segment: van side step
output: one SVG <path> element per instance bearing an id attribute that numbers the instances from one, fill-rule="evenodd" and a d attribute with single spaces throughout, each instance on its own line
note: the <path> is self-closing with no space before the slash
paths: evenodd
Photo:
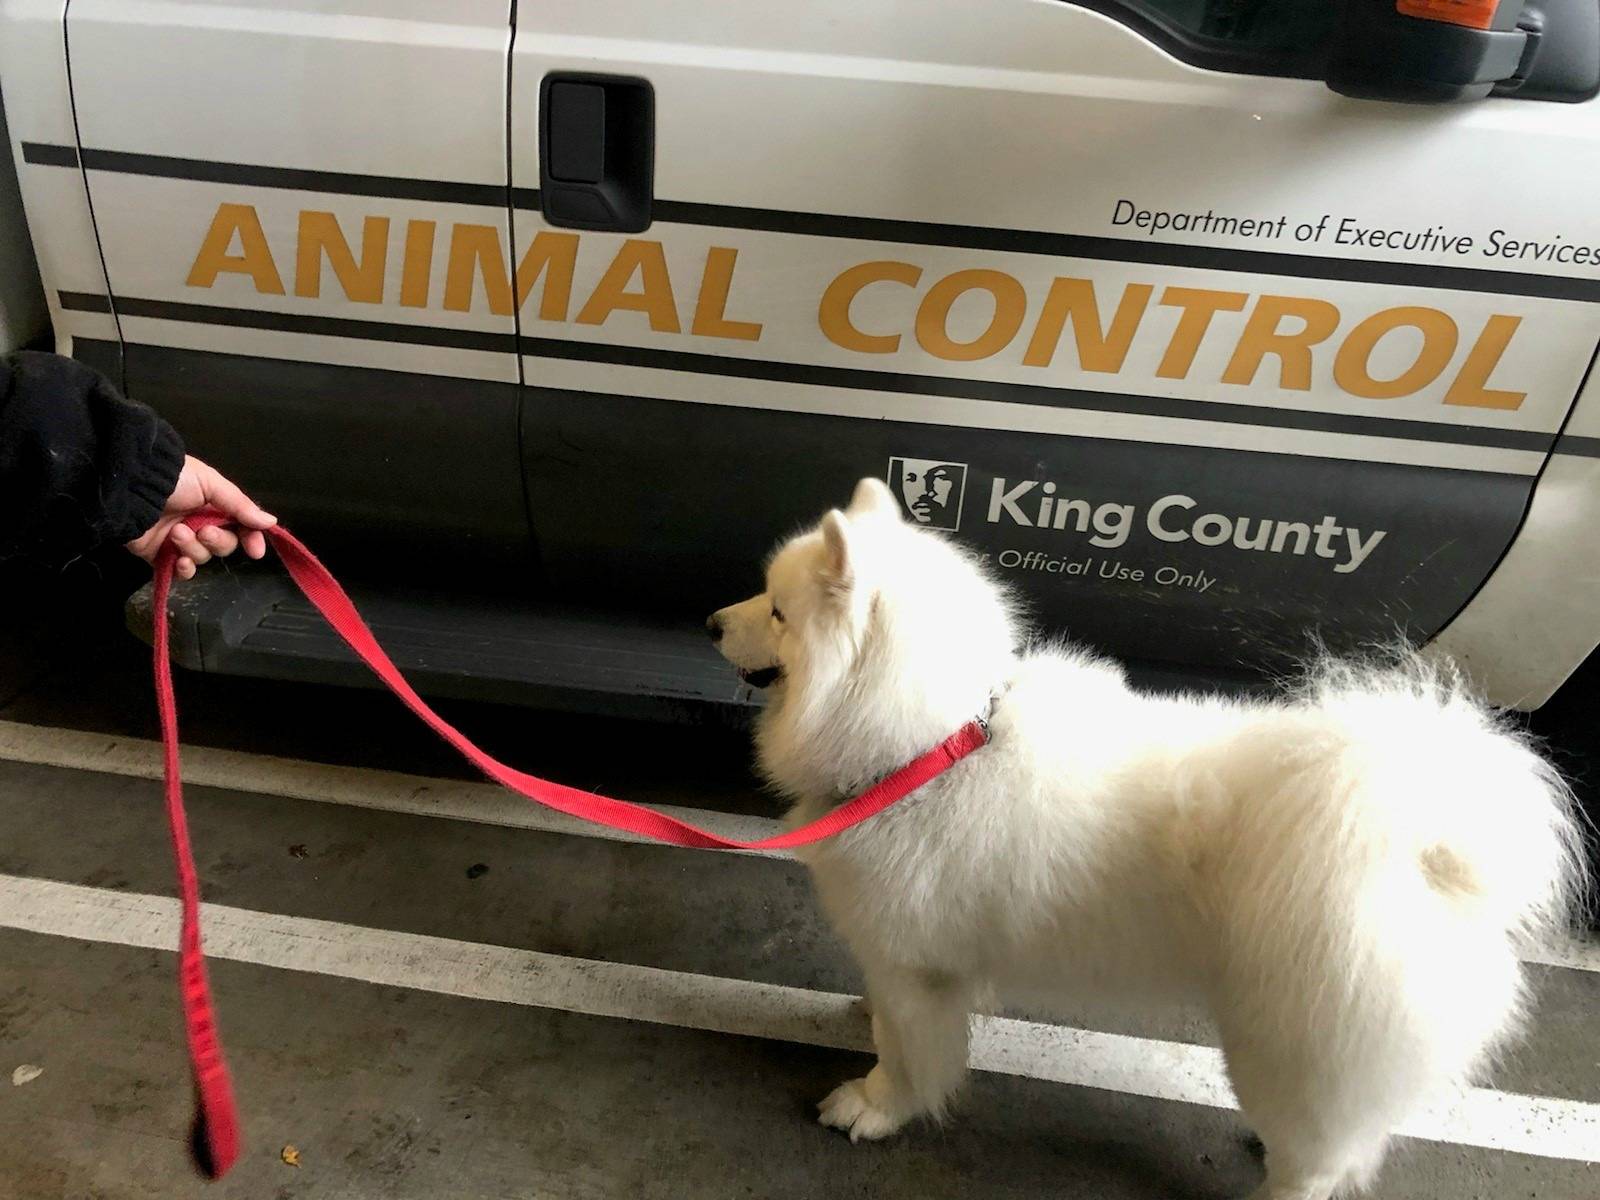
<path id="1" fill-rule="evenodd" d="M 352 595 L 378 639 L 418 691 L 431 696 L 566 709 L 617 716 L 743 724 L 759 705 L 759 693 L 741 681 L 697 626 L 555 610 L 497 600 L 351 589 Z M 173 660 L 184 668 L 212 673 L 366 687 L 381 686 L 287 578 L 275 570 L 204 571 L 192 581 L 175 583 L 169 608 Z M 130 597 L 125 612 L 129 630 L 149 642 L 154 589 L 149 584 Z"/>
<path id="2" fill-rule="evenodd" d="M 419 692 L 432 696 L 646 719 L 739 726 L 747 723 L 760 706 L 760 692 L 739 681 L 698 626 L 460 596 L 352 588 L 352 595 L 383 646 Z M 373 688 L 381 686 L 279 570 L 250 565 L 203 572 L 193 580 L 175 584 L 170 604 L 173 659 L 180 667 L 210 673 Z M 1268 680 L 1252 673 L 1133 661 L 1126 665 L 1133 684 L 1158 693 L 1193 690 L 1255 695 L 1271 689 Z M 148 584 L 128 599 L 127 628 L 147 643 L 150 639 L 153 588 Z"/>

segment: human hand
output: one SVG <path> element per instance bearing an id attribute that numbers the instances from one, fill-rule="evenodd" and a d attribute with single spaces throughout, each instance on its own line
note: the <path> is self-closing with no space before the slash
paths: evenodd
<path id="1" fill-rule="evenodd" d="M 199 459 L 187 457 L 172 495 L 168 499 L 160 519 L 147 532 L 125 546 L 130 552 L 152 564 L 170 536 L 177 549 L 176 572 L 179 579 L 193 578 L 197 568 L 215 557 L 226 557 L 242 546 L 249 558 L 261 559 L 267 550 L 263 531 L 275 525 L 277 518 L 263 511 L 227 478 Z M 185 517 L 207 508 L 218 510 L 241 529 L 237 531 L 219 526 L 207 527 L 197 533 L 182 523 Z"/>

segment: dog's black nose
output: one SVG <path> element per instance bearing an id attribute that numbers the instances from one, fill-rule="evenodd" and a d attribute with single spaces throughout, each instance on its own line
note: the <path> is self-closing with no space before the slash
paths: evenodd
<path id="1" fill-rule="evenodd" d="M 705 626 L 708 634 L 713 642 L 720 642 L 724 632 L 722 621 L 716 613 L 707 619 Z"/>

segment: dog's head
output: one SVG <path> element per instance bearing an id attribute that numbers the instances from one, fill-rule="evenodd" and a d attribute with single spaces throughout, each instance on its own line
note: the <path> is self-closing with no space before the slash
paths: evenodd
<path id="1" fill-rule="evenodd" d="M 860 699 L 872 671 L 902 695 L 914 697 L 965 686 L 975 674 L 992 681 L 997 659 L 1010 659 L 1013 637 L 1007 598 L 968 556 L 941 535 L 907 523 L 893 494 L 880 479 L 861 480 L 847 508 L 828 512 L 816 527 L 785 542 L 770 559 L 762 593 L 713 613 L 706 626 L 723 654 L 752 685 L 774 688 L 775 703 L 802 689 L 812 700 L 833 694 L 848 681 Z"/>
<path id="2" fill-rule="evenodd" d="M 867 478 L 858 485 L 848 509 L 829 511 L 818 526 L 783 543 L 767 564 L 765 591 L 715 612 L 706 626 L 722 652 L 747 682 L 759 687 L 779 685 L 815 666 L 814 659 L 832 650 L 837 658 L 857 639 L 863 614 L 861 600 L 870 593 L 858 575 L 863 539 L 902 522 L 898 507 L 885 483 Z"/>

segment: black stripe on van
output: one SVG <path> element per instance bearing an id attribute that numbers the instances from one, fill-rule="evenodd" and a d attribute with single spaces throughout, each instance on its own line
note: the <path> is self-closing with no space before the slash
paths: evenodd
<path id="1" fill-rule="evenodd" d="M 1333 280 L 1582 301 L 1600 301 L 1600 280 L 1451 266 L 1342 258 L 1108 237 L 972 226 L 656 199 L 653 204 L 655 219 L 666 223 L 852 239 L 1195 268 L 1297 278 Z M 508 188 L 500 184 L 455 182 L 230 163 L 86 148 L 80 158 L 88 170 L 304 191 L 504 207 L 508 201 L 520 211 L 540 210 L 538 189 Z M 77 166 L 80 156 L 72 147 L 23 142 L 24 161 L 40 165 Z"/>
<path id="2" fill-rule="evenodd" d="M 122 317 L 144 317 L 193 324 L 217 325 L 275 331 L 508 354 L 516 354 L 516 337 L 507 333 L 276 312 L 123 297 L 117 297 L 116 310 Z M 104 313 L 112 311 L 107 297 L 98 293 L 58 292 L 60 305 L 67 310 Z"/>
<path id="3" fill-rule="evenodd" d="M 1600 280 L 1524 274 L 1506 271 L 1339 258 L 1116 238 L 734 207 L 658 200 L 652 206 L 656 218 L 666 222 L 923 245 L 928 245 L 1117 262 L 1127 262 L 1299 278 L 1333 280 L 1582 301 L 1600 301 Z M 524 208 L 522 189 L 517 189 L 517 208 Z"/>
<path id="4" fill-rule="evenodd" d="M 1377 417 L 1177 399 L 1004 382 L 832 367 L 667 350 L 531 337 L 516 338 L 515 334 L 123 297 L 117 297 L 117 312 L 123 316 L 368 340 L 532 356 L 847 389 L 1013 403 L 1087 411 L 1120 412 L 1135 415 L 1505 449 L 1548 452 L 1553 434 Z M 88 312 L 110 312 L 107 298 L 100 294 L 60 292 L 62 308 Z"/>
<path id="5" fill-rule="evenodd" d="M 26 142 L 21 143 L 24 161 L 31 164 L 76 168 L 81 164 L 76 148 L 69 146 Z"/>
<path id="6" fill-rule="evenodd" d="M 519 340 L 526 355 L 816 386 L 989 401 L 1244 425 L 1544 452 L 1549 450 L 1554 435 L 1529 431 L 1496 429 L 1419 421 L 1051 387 L 1041 385 L 820 366 L 595 343 L 525 337 Z"/>
<path id="7" fill-rule="evenodd" d="M 241 164 L 85 148 L 80 154 L 74 147 L 23 142 L 23 161 L 40 165 L 71 166 L 113 173 L 323 193 L 425 201 L 505 208 L 508 189 L 502 184 L 481 184 Z"/>

